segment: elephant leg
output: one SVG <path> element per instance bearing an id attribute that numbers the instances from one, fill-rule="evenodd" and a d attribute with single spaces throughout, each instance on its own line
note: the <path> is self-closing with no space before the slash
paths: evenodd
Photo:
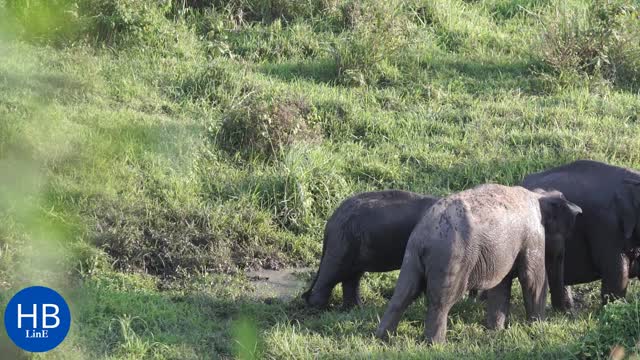
<path id="1" fill-rule="evenodd" d="M 638 258 L 634 257 L 635 258 L 630 258 L 629 262 L 630 262 L 629 266 L 629 270 L 628 277 L 631 278 L 638 277 L 640 280 L 640 262 Z"/>
<path id="2" fill-rule="evenodd" d="M 545 262 L 544 255 L 539 252 L 531 252 L 531 255 L 524 256 L 518 265 L 518 276 L 522 289 L 523 297 L 527 318 L 530 320 L 544 320 L 544 315 L 546 302 L 546 298 L 548 286 L 546 273 L 543 271 Z"/>
<path id="3" fill-rule="evenodd" d="M 446 342 L 446 335 L 448 314 L 451 308 L 456 302 L 445 302 L 435 301 L 431 300 L 429 304 L 425 320 L 425 340 L 430 344 Z"/>
<path id="4" fill-rule="evenodd" d="M 508 322 L 510 307 L 511 290 L 513 278 L 511 274 L 502 280 L 502 282 L 492 289 L 485 291 L 487 298 L 487 320 L 486 318 L 487 328 L 494 330 L 503 329 Z"/>
<path id="5" fill-rule="evenodd" d="M 602 276 L 601 297 L 603 305 L 618 298 L 625 298 L 629 279 L 629 266 L 627 256 L 621 253 L 619 253 L 614 256 L 609 256 L 609 258 L 614 260 L 607 266 L 602 266 L 601 269 Z"/>
<path id="6" fill-rule="evenodd" d="M 572 314 L 573 314 L 574 306 L 574 299 L 571 288 L 570 287 L 565 285 L 561 289 L 562 292 L 560 298 L 561 303 L 561 307 L 556 309 Z"/>
<path id="7" fill-rule="evenodd" d="M 473 290 L 469 290 L 468 293 L 468 298 L 474 301 L 475 302 L 483 301 L 487 300 L 487 294 L 486 290 L 479 290 L 475 289 Z"/>
<path id="8" fill-rule="evenodd" d="M 452 306 L 463 297 L 466 289 L 466 277 L 468 277 L 464 270 L 458 267 L 455 271 L 434 271 L 430 273 L 427 282 L 427 292 L 428 306 L 425 321 L 425 339 L 429 344 L 446 342 L 446 335 L 448 314 Z"/>
<path id="9" fill-rule="evenodd" d="M 472 300 L 477 301 L 478 301 L 479 290 L 475 289 L 468 291 L 468 295 L 467 297 Z"/>
<path id="10" fill-rule="evenodd" d="M 559 311 L 566 312 L 570 312 L 573 308 L 573 300 L 569 289 L 564 284 L 564 256 L 560 253 L 555 255 L 551 255 L 546 261 L 546 268 L 550 289 L 552 304 L 553 308 Z"/>
<path id="11" fill-rule="evenodd" d="M 360 296 L 360 282 L 363 275 L 363 272 L 359 272 L 354 275 L 348 279 L 342 282 L 343 294 L 343 306 L 346 310 L 355 306 L 361 306 L 362 302 Z"/>
<path id="12" fill-rule="evenodd" d="M 310 306 L 322 308 L 326 307 L 332 292 L 334 288 L 344 277 L 343 273 L 344 271 L 340 262 L 334 259 L 333 257 L 325 256 L 322 260 L 320 266 L 315 282 L 307 295 L 307 302 Z"/>
<path id="13" fill-rule="evenodd" d="M 393 295 L 376 332 L 376 336 L 381 339 L 387 339 L 389 332 L 395 332 L 400 319 L 402 315 L 411 302 L 415 300 L 425 287 L 424 274 L 424 270 L 420 265 L 416 256 L 405 256 L 405 257 Z"/>

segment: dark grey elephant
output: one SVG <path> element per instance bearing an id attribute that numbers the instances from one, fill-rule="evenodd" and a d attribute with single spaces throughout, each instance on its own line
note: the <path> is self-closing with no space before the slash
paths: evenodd
<path id="1" fill-rule="evenodd" d="M 601 296 L 604 303 L 611 297 L 625 297 L 629 276 L 638 276 L 638 256 L 640 252 L 640 173 L 633 170 L 588 160 L 580 160 L 542 172 L 529 175 L 523 180 L 523 187 L 530 188 L 557 189 L 563 193 L 569 201 L 574 202 L 583 209 L 583 213 L 577 220 L 574 234 L 566 243 L 564 270 L 564 285 L 570 285 L 584 283 L 602 279 Z M 565 287 L 551 285 L 551 291 L 553 307 L 562 310 L 571 309 L 572 303 L 570 291 Z"/>
<path id="2" fill-rule="evenodd" d="M 503 328 L 509 313 L 512 279 L 517 277 L 521 283 L 527 316 L 531 319 L 543 319 L 546 300 L 547 284 L 545 270 L 545 258 L 559 256 L 565 239 L 570 235 L 576 216 L 581 210 L 575 205 L 567 201 L 557 192 L 532 192 L 523 188 L 489 184 L 480 186 L 441 199 L 427 211 L 410 236 L 395 291 L 375 335 L 384 339 L 388 333 L 395 331 L 404 310 L 422 291 L 426 291 L 428 307 L 425 323 L 425 336 L 428 342 L 444 342 L 448 312 L 467 289 L 487 289 L 487 327 L 492 328 Z"/>
<path id="3" fill-rule="evenodd" d="M 325 228 L 322 256 L 319 269 L 311 286 L 302 296 L 309 305 L 317 307 L 325 307 L 333 289 L 338 283 L 342 283 L 343 291 L 343 306 L 348 307 L 361 304 L 359 292 L 359 284 L 364 272 L 383 272 L 400 269 L 409 235 L 423 214 L 439 198 L 398 190 L 386 190 L 388 191 L 368 192 L 355 195 L 345 200 L 335 211 L 328 221 Z"/>

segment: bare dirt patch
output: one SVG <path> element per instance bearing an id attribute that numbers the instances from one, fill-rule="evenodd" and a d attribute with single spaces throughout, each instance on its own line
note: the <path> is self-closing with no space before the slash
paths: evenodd
<path id="1" fill-rule="evenodd" d="M 307 275 L 314 270 L 310 268 L 286 268 L 278 270 L 270 270 L 262 269 L 248 272 L 247 275 L 249 279 L 255 287 L 255 295 L 260 298 L 276 298 L 282 300 L 290 300 L 307 287 L 308 279 Z"/>

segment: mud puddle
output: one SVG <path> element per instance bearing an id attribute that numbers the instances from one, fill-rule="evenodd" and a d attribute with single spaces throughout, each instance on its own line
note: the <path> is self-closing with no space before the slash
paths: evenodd
<path id="1" fill-rule="evenodd" d="M 314 276 L 312 268 L 287 268 L 279 270 L 268 270 L 262 269 L 260 270 L 247 272 L 247 276 L 251 282 L 255 287 L 255 295 L 259 298 L 277 298 L 281 300 L 290 300 L 302 292 L 306 287 L 309 281 L 310 276 Z"/>

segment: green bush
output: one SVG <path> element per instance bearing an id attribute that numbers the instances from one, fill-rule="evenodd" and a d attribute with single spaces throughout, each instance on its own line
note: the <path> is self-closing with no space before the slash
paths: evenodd
<path id="1" fill-rule="evenodd" d="M 256 158 L 271 159 L 283 156 L 288 148 L 296 143 L 318 141 L 321 137 L 320 132 L 313 121 L 314 109 L 302 98 L 271 98 L 258 94 L 250 93 L 241 103 L 236 104 L 223 115 L 223 120 L 220 130 L 214 135 L 216 143 L 231 155 L 238 155 L 244 159 Z"/>
<path id="2" fill-rule="evenodd" d="M 626 87 L 637 87 L 640 73 L 640 43 L 638 39 L 640 35 L 640 26 L 637 19 L 639 11 L 632 1 L 610 1 L 600 0 L 593 3 L 587 11 L 585 17 L 576 16 L 563 11 L 557 10 L 553 17 L 545 22 L 545 30 L 542 37 L 542 58 L 547 65 L 557 73 L 572 72 L 591 76 L 598 75 L 611 82 Z"/>
<path id="3" fill-rule="evenodd" d="M 335 44 L 335 59 L 339 80 L 346 84 L 359 85 L 374 84 L 392 80 L 397 77 L 397 69 L 394 63 L 400 53 L 407 47 L 409 40 L 409 21 L 400 10 L 401 9 L 397 1 L 380 2 L 365 0 L 355 0 L 343 5 L 343 15 L 345 26 L 351 30 Z"/>

